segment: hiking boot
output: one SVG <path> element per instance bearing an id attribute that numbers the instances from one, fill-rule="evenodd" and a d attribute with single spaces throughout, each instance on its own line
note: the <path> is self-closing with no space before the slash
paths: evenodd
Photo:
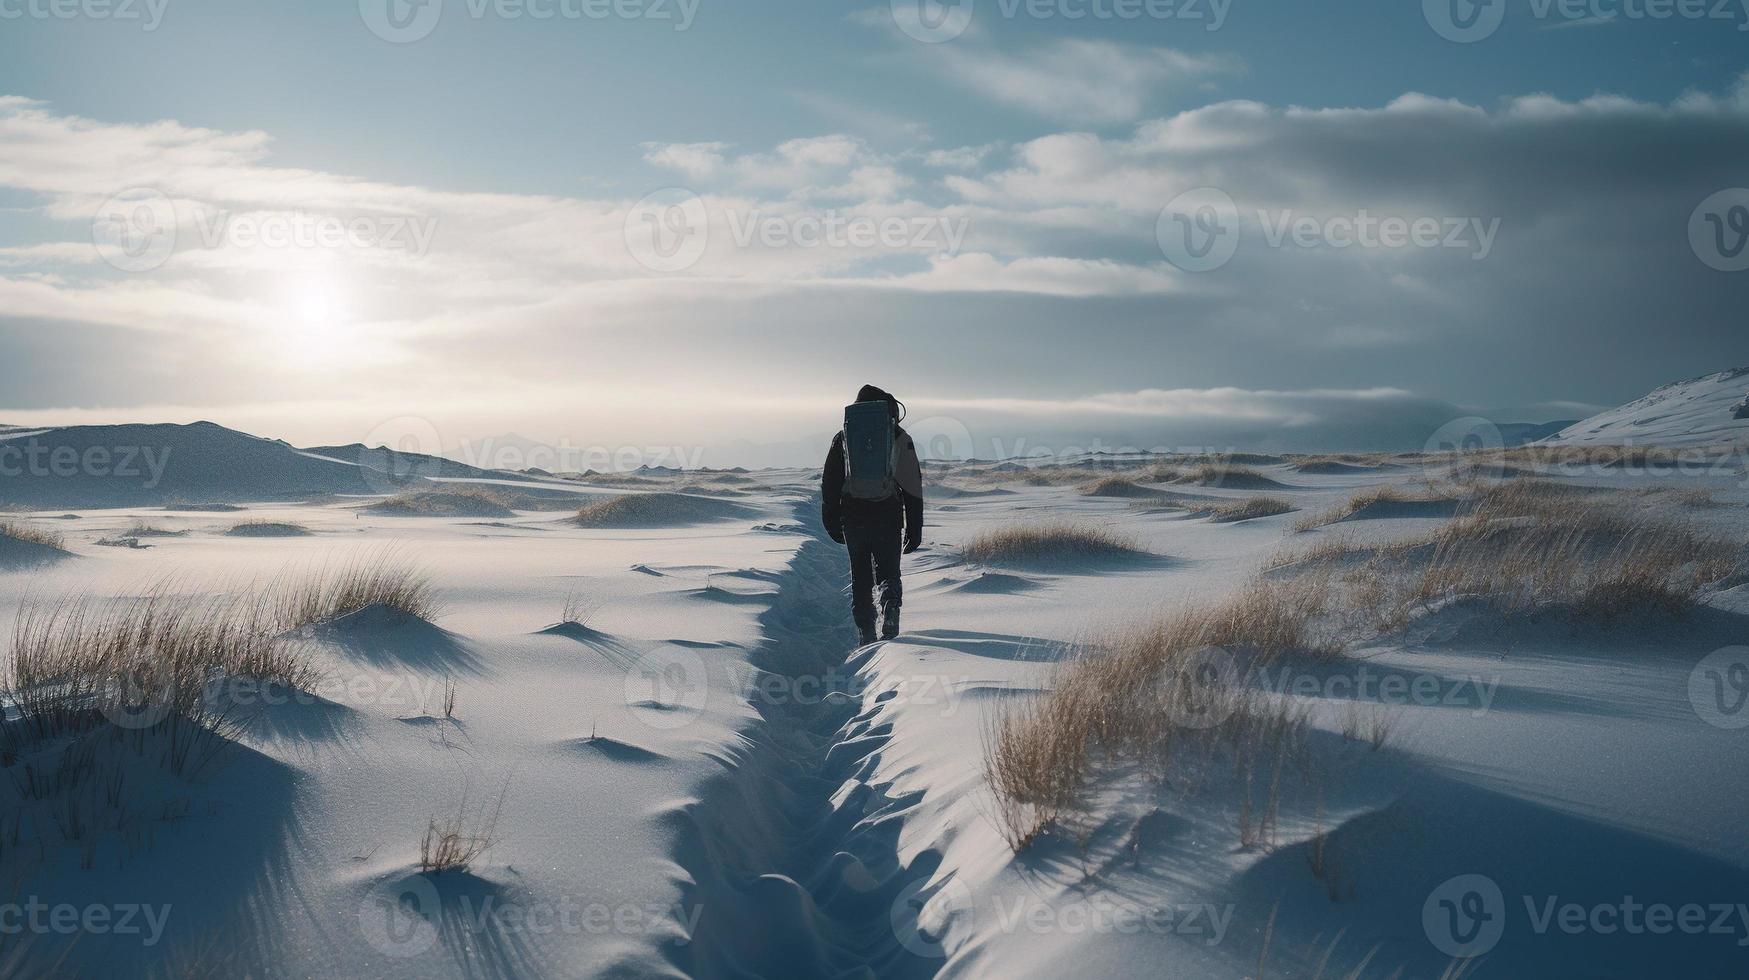
<path id="1" fill-rule="evenodd" d="M 895 605 L 886 607 L 883 612 L 883 618 L 881 630 L 881 640 L 892 640 L 900 634 L 900 607 Z"/>
<path id="2" fill-rule="evenodd" d="M 866 624 L 862 623 L 857 623 L 858 635 L 859 637 L 857 645 L 860 647 L 869 645 L 877 641 L 874 624 L 871 622 Z"/>

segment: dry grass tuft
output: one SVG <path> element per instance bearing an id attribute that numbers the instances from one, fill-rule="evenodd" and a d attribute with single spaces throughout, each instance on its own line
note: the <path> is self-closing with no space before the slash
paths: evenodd
<path id="1" fill-rule="evenodd" d="M 1065 523 L 1043 523 L 1010 526 L 983 532 L 962 547 L 962 553 L 967 561 L 991 565 L 1064 563 L 1089 560 L 1107 560 L 1144 557 L 1149 553 L 1133 540 L 1107 527 Z"/>
<path id="2" fill-rule="evenodd" d="M 1327 511 L 1308 515 L 1295 526 L 1297 531 L 1307 531 L 1335 523 L 1375 506 L 1386 504 L 1426 504 L 1449 503 L 1455 500 L 1453 496 L 1430 485 L 1415 490 L 1394 483 L 1359 489 L 1343 503 Z"/>
<path id="3" fill-rule="evenodd" d="M 1083 485 L 1080 490 L 1082 495 L 1101 497 L 1145 497 L 1157 495 L 1157 491 L 1151 490 L 1123 477 L 1111 476 Z"/>
<path id="4" fill-rule="evenodd" d="M 587 627 L 591 621 L 604 605 L 604 601 L 598 597 L 588 595 L 579 588 L 568 594 L 562 612 L 560 623 Z"/>
<path id="5" fill-rule="evenodd" d="M 1323 454 L 1291 457 L 1290 463 L 1297 472 L 1309 474 L 1345 474 L 1361 471 L 1376 470 L 1392 462 L 1386 454 L 1369 454 L 1349 453 L 1345 454 Z"/>
<path id="6" fill-rule="evenodd" d="M 1207 516 L 1213 523 L 1233 523 L 1289 513 L 1295 510 L 1294 505 L 1278 497 L 1259 496 L 1193 511 L 1196 516 Z"/>
<path id="7" fill-rule="evenodd" d="M 393 550 L 369 554 L 337 567 L 324 567 L 315 573 L 282 581 L 274 587 L 277 622 L 282 630 L 325 623 L 370 607 L 379 606 L 408 616 L 426 620 L 434 619 L 441 609 L 428 575 L 404 562 Z"/>
<path id="8" fill-rule="evenodd" d="M 276 634 L 270 599 L 261 594 L 207 598 L 180 596 L 162 584 L 137 598 L 102 602 L 83 597 L 23 608 L 15 625 L 0 698 L 0 757 L 12 777 L 1 809 L 33 827 L 45 847 L 57 840 L 82 845 L 85 868 L 95 859 L 97 836 L 113 831 L 136 836 L 155 796 L 138 788 L 156 770 L 191 780 L 208 768 L 233 741 L 266 688 L 307 689 L 317 677 L 303 649 Z"/>
<path id="9" fill-rule="evenodd" d="M 720 499 L 669 492 L 647 492 L 611 496 L 582 507 L 571 521 L 579 527 L 598 529 L 674 527 L 749 515 L 756 512 L 743 505 Z"/>
<path id="10" fill-rule="evenodd" d="M 1223 749 L 1247 781 L 1263 767 L 1275 772 L 1294 750 L 1306 725 L 1305 713 L 1244 686 L 1237 678 L 1242 666 L 1293 654 L 1325 656 L 1337 649 L 1316 630 L 1325 590 L 1315 577 L 1286 585 L 1258 580 L 1227 602 L 1201 606 L 1116 635 L 1100 649 L 1089 648 L 1059 669 L 1049 692 L 999 714 L 986 728 L 983 749 L 985 775 L 996 799 L 997 821 L 1011 847 L 1021 851 L 1078 806 L 1092 770 L 1093 750 L 1149 760 L 1167 774 L 1176 748 L 1204 760 Z M 1247 845 L 1265 839 L 1272 824 L 1276 790 L 1269 791 L 1260 814 L 1249 811 L 1240 835 Z"/>
<path id="11" fill-rule="evenodd" d="M 1475 485 L 1470 496 L 1460 502 L 1458 516 L 1430 534 L 1386 547 L 1359 548 L 1342 541 L 1308 553 L 1278 558 L 1276 566 L 1342 568 L 1340 605 L 1376 629 L 1397 629 L 1418 610 L 1451 598 L 1485 602 L 1505 615 L 1555 608 L 1600 620 L 1635 611 L 1678 615 L 1692 609 L 1704 588 L 1731 575 L 1741 563 L 1741 549 L 1681 521 L 1647 515 L 1621 506 L 1615 495 L 1539 479 Z"/>
<path id="12" fill-rule="evenodd" d="M 0 537 L 56 550 L 65 550 L 65 540 L 62 534 L 17 521 L 0 521 Z"/>
<path id="13" fill-rule="evenodd" d="M 513 501 L 508 494 L 486 487 L 455 484 L 436 489 L 420 490 L 403 493 L 370 505 L 364 508 L 373 513 L 401 516 L 435 516 L 506 517 L 514 515 Z"/>
<path id="14" fill-rule="evenodd" d="M 84 596 L 45 606 L 25 606 L 16 621 L 4 687 L 26 731 L 39 738 L 88 728 L 117 713 L 132 717 L 127 698 L 145 695 L 157 700 L 156 710 L 198 720 L 209 720 L 213 707 L 207 699 L 209 680 L 242 677 L 299 689 L 315 679 L 302 649 L 278 636 L 270 600 L 258 594 L 201 599 L 175 596 L 168 585 L 159 585 L 138 598 L 103 604 Z"/>
<path id="15" fill-rule="evenodd" d="M 1481 596 L 1508 614 L 1549 606 L 1564 606 L 1581 613 L 1607 618 L 1621 612 L 1640 610 L 1681 613 L 1691 609 L 1702 587 L 1731 573 L 1736 563 L 1736 548 L 1680 522 L 1636 516 L 1587 494 L 1535 486 L 1531 481 L 1515 481 L 1486 491 L 1469 505 L 1465 513 L 1432 535 L 1433 553 L 1413 599 L 1423 603 L 1446 598 Z"/>
<path id="16" fill-rule="evenodd" d="M 171 530 L 141 522 L 134 525 L 121 533 L 120 537 L 144 538 L 155 537 L 182 537 L 188 535 L 188 530 Z"/>
<path id="17" fill-rule="evenodd" d="M 1162 478 L 1174 482 L 1210 487 L 1221 487 L 1237 489 L 1266 489 L 1283 488 L 1285 485 L 1256 469 L 1227 462 L 1204 463 L 1187 470 L 1182 470 L 1174 477 L 1162 475 Z"/>
<path id="18" fill-rule="evenodd" d="M 430 818 L 421 841 L 419 865 L 421 872 L 435 874 L 453 871 L 465 871 L 497 842 L 496 827 L 502 808 L 505 794 L 501 793 L 493 808 L 470 821 L 468 798 L 464 791 L 455 818 Z"/>
<path id="19" fill-rule="evenodd" d="M 309 529 L 300 524 L 262 520 L 253 520 L 236 524 L 225 532 L 228 536 L 239 537 L 298 537 L 311 535 Z"/>

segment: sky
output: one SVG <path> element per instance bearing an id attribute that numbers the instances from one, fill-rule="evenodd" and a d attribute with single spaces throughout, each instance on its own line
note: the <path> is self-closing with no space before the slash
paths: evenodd
<path id="1" fill-rule="evenodd" d="M 507 434 L 649 462 L 761 465 L 812 461 L 858 386 L 875 382 L 901 395 L 929 453 L 986 456 L 1105 449 L 1418 449 L 1462 417 L 1504 422 L 1580 418 L 1670 381 L 1749 364 L 1742 312 L 1749 304 L 1749 0 L 1354 0 L 1338 4 L 1203 0 L 904 0 L 867 4 L 742 0 L 0 0 L 0 424 L 207 420 L 305 445 L 375 441 L 448 449 Z"/>

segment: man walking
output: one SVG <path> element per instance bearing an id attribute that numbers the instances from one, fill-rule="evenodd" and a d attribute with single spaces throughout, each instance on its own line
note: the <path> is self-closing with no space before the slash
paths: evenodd
<path id="1" fill-rule="evenodd" d="M 901 405 L 896 397 L 871 384 L 863 386 L 854 404 L 845 409 L 843 429 L 834 437 L 822 473 L 822 521 L 830 537 L 848 548 L 851 566 L 852 614 L 863 646 L 876 640 L 876 592 L 878 588 L 881 619 L 879 639 L 891 639 L 899 634 L 901 602 L 900 555 L 914 552 L 921 544 L 923 513 L 921 469 L 913 441 L 900 425 Z"/>

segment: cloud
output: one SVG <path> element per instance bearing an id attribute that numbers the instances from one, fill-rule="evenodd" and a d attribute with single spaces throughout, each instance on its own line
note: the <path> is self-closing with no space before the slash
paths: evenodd
<path id="1" fill-rule="evenodd" d="M 643 144 L 645 161 L 656 166 L 676 171 L 690 180 L 705 181 L 714 178 L 723 166 L 723 154 L 729 145 L 721 142 L 676 143 L 647 143 Z"/>
<path id="2" fill-rule="evenodd" d="M 1606 403 L 1622 393 L 1624 362 L 1654 382 L 1719 368 L 1737 352 L 1749 278 L 1716 273 L 1697 260 L 1686 235 L 1691 212 L 1715 190 L 1738 186 L 1749 149 L 1749 84 L 1657 104 L 1605 95 L 1571 101 L 1534 93 L 1485 107 L 1410 92 L 1375 107 L 1294 107 L 1231 100 L 1136 123 L 1116 135 L 1044 129 L 1031 139 L 998 147 L 877 147 L 850 133 L 817 134 L 744 149 L 717 142 L 645 143 L 651 189 L 681 180 L 701 193 L 708 241 L 696 265 L 667 274 L 641 264 L 626 243 L 635 195 L 586 197 L 454 191 L 286 165 L 266 133 L 217 131 L 170 121 L 128 126 L 78 118 L 26 98 L 0 98 L 0 185 L 44 219 L 0 250 L 0 310 L 84 338 L 124 332 L 171 350 L 225 350 L 227 362 L 187 394 L 282 389 L 310 398 L 422 399 L 437 391 L 580 411 L 576 364 L 604 377 L 651 378 L 651 357 L 736 365 L 733 382 L 782 388 L 877 366 L 964 390 L 982 384 L 1067 398 L 1080 435 L 1106 431 L 1195 443 L 1199 417 L 1221 441 L 1389 432 L 1401 442 L 1446 409 L 1426 391 L 1483 404 Z M 1350 218 L 1382 216 L 1500 220 L 1497 243 L 1483 262 L 1460 249 L 1271 245 L 1265 230 L 1279 220 Z M 1184 190 L 1221 187 L 1239 206 L 1243 238 L 1228 265 L 1200 275 L 1168 266 L 1155 235 L 1163 206 Z M 93 220 L 111 194 L 153 187 L 170 199 L 181 235 L 162 267 L 123 274 L 91 248 Z M 309 219 L 431 222 L 429 250 L 355 246 L 262 248 L 202 229 Z M 816 246 L 795 233 L 849 220 L 900 229 L 899 237 L 865 246 Z M 68 376 L 64 406 L 140 397 L 138 385 L 105 385 L 90 372 Z M 1046 431 L 1022 406 L 975 405 L 1000 431 Z M 659 382 L 707 394 L 732 385 L 719 370 L 682 378 L 666 363 Z M 1307 395 L 1312 376 L 1356 393 L 1389 383 L 1392 397 Z M 17 330 L 0 336 L 0 361 L 34 356 Z M 1223 391 L 1235 384 L 1232 402 L 1137 392 Z M 774 414 L 763 436 L 794 436 L 794 422 Z M 1064 394 L 1122 389 L 1129 401 Z"/>
<path id="3" fill-rule="evenodd" d="M 1276 451 L 1395 449 L 1418 446 L 1427 435 L 1463 413 L 1450 404 L 1395 388 L 1278 390 L 1220 387 L 1126 390 L 1060 398 L 942 398 L 921 394 L 909 400 L 925 438 L 936 432 L 957 433 L 962 448 L 968 438 L 976 453 L 987 456 L 1061 455 L 1083 450 L 1180 452 L 1249 450 Z"/>
<path id="4" fill-rule="evenodd" d="M 1005 292 L 1066 297 L 1162 294 L 1184 287 L 1183 276 L 1161 264 L 1149 267 L 1129 265 L 1111 261 L 1040 257 L 1005 261 L 984 252 L 933 257 L 928 271 L 881 280 L 858 279 L 845 284 L 862 286 L 876 284 L 929 292 Z"/>
<path id="5" fill-rule="evenodd" d="M 966 146 L 928 151 L 923 157 L 927 166 L 964 171 L 972 169 L 982 164 L 987 157 L 998 148 L 999 144 L 992 143 L 979 146 Z"/>
<path id="6" fill-rule="evenodd" d="M 1100 123 L 1126 122 L 1139 118 L 1162 92 L 1170 87 L 1239 71 L 1240 63 L 1229 57 L 1190 54 L 1166 48 L 1133 46 L 1083 39 L 1063 39 L 1017 53 L 972 43 L 941 45 L 923 54 L 935 70 L 987 98 L 1046 117 Z"/>

